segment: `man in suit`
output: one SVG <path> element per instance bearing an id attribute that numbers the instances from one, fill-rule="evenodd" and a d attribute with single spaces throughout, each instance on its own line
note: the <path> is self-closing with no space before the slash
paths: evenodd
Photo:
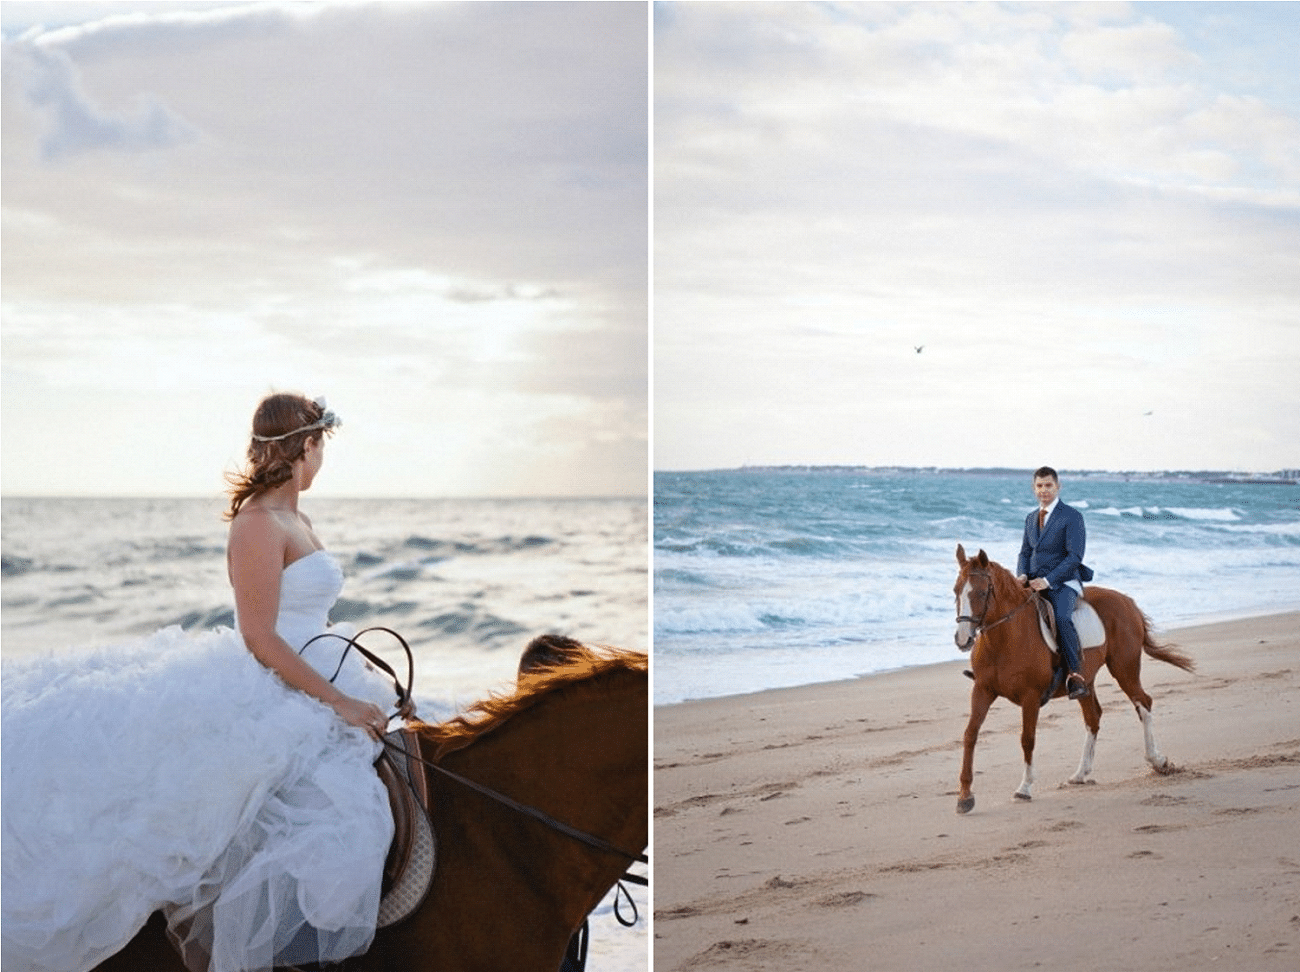
<path id="1" fill-rule="evenodd" d="M 1033 487 L 1040 508 L 1027 516 L 1017 570 L 1018 580 L 1033 590 L 1041 592 L 1052 604 L 1055 612 L 1059 650 L 1069 673 L 1067 680 L 1070 699 L 1085 697 L 1089 691 L 1081 670 L 1081 657 L 1078 637 L 1071 619 L 1077 598 L 1082 594 L 1082 582 L 1092 580 L 1093 572 L 1082 563 L 1086 542 L 1086 529 L 1082 513 L 1059 501 L 1060 484 L 1056 470 L 1043 466 L 1034 473 Z"/>

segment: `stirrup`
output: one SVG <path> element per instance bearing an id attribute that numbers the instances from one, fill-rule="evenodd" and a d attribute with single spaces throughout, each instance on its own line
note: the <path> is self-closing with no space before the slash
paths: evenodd
<path id="1" fill-rule="evenodd" d="M 1079 672 L 1070 672 L 1066 678 L 1067 694 L 1070 699 L 1076 699 L 1086 697 L 1090 694 L 1087 682 L 1083 675 Z M 1071 680 L 1078 679 L 1079 687 L 1077 690 L 1071 686 Z"/>

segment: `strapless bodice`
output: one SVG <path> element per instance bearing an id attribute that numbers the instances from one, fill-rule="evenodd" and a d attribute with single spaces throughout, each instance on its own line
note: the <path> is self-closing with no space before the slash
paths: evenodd
<path id="1" fill-rule="evenodd" d="M 280 600 L 276 624 L 276 632 L 324 677 L 330 680 L 346 694 L 373 702 L 387 711 L 392 708 L 394 695 L 391 684 L 367 665 L 359 654 L 348 651 L 346 639 L 357 634 L 352 624 L 328 625 L 329 613 L 342 590 L 344 579 L 342 570 L 334 556 L 326 550 L 318 550 L 293 562 L 284 569 L 281 578 Z M 332 634 L 338 637 L 317 637 L 323 634 Z"/>
<path id="2" fill-rule="evenodd" d="M 277 632 L 296 650 L 301 649 L 306 642 L 327 628 L 329 613 L 342 590 L 344 580 L 342 571 L 333 555 L 324 550 L 318 550 L 293 562 L 284 569 L 281 578 L 280 602 L 276 625 Z"/>

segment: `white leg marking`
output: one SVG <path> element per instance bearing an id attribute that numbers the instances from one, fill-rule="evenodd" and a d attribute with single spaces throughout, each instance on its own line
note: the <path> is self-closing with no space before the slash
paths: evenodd
<path id="1" fill-rule="evenodd" d="M 1097 734 L 1087 729 L 1080 762 L 1075 774 L 1067 782 L 1075 784 L 1081 784 L 1086 782 L 1092 771 L 1094 759 Z"/>
<path id="2" fill-rule="evenodd" d="M 1025 763 L 1022 781 L 1019 787 L 1015 792 L 1015 797 L 1025 800 L 1032 800 L 1032 795 L 1031 791 L 1034 781 L 1034 773 L 1032 763 Z"/>
<path id="3" fill-rule="evenodd" d="M 1158 770 L 1164 770 L 1168 764 L 1168 759 L 1160 753 L 1156 745 L 1153 732 L 1152 716 L 1151 711 L 1140 705 L 1136 705 L 1137 710 L 1143 725 L 1147 760 L 1152 767 Z"/>

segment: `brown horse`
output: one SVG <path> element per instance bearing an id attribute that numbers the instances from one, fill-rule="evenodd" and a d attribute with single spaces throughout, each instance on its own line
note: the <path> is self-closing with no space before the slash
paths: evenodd
<path id="1" fill-rule="evenodd" d="M 960 544 L 955 551 L 960 568 L 955 588 L 958 619 L 955 640 L 960 650 L 971 650 L 974 680 L 969 721 L 964 736 L 964 750 L 957 812 L 965 814 L 973 808 L 973 754 L 979 730 L 993 701 L 1003 696 L 1021 707 L 1024 775 L 1015 797 L 1029 801 L 1034 777 L 1032 761 L 1039 709 L 1053 679 L 1051 652 L 1041 635 L 1037 611 L 1029 608 L 1035 597 L 1007 570 L 989 559 L 983 550 L 970 560 Z M 1103 663 L 1135 707 L 1144 729 L 1147 762 L 1158 772 L 1169 772 L 1173 765 L 1157 749 L 1152 730 L 1151 699 L 1139 682 L 1142 653 L 1191 672 L 1194 666 L 1191 659 L 1171 646 L 1154 643 L 1150 632 L 1151 622 L 1129 597 L 1111 589 L 1089 586 L 1082 598 L 1092 605 L 1103 620 L 1105 644 L 1081 652 L 1083 672 L 1091 692 L 1079 700 L 1087 730 L 1081 761 L 1069 783 L 1084 784 L 1091 771 L 1102 709 L 1091 686 Z M 1066 693 L 1063 685 L 1055 695 Z"/>
<path id="2" fill-rule="evenodd" d="M 438 843 L 436 873 L 425 904 L 403 922 L 378 931 L 370 952 L 334 967 L 347 972 L 553 972 L 560 967 L 568 940 L 630 865 L 627 857 L 588 845 L 431 769 L 431 817 Z M 648 841 L 648 664 L 644 653 L 587 651 L 578 659 L 522 677 L 514 695 L 489 699 L 447 723 L 419 727 L 423 758 L 629 853 L 641 853 Z M 103 972 L 185 972 L 167 939 L 161 916 L 157 914 L 123 950 L 97 968 Z"/>

